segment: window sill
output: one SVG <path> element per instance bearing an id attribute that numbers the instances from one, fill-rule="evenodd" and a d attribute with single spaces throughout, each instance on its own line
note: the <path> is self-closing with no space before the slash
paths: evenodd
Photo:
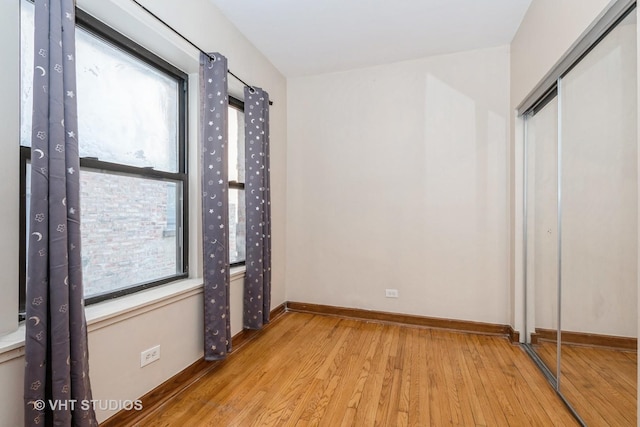
<path id="1" fill-rule="evenodd" d="M 202 279 L 196 278 L 177 281 L 133 294 L 91 305 L 85 308 L 88 328 L 89 332 L 97 330 L 130 318 L 192 296 L 202 292 Z M 9 334 L 0 336 L 0 364 L 24 355 L 25 325 L 22 321 L 17 330 Z M 245 266 L 231 267 L 230 276 L 232 282 L 244 277 Z"/>

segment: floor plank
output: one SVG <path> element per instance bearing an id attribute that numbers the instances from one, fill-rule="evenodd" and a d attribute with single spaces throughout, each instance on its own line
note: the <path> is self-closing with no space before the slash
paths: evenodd
<path id="1" fill-rule="evenodd" d="M 637 426 L 637 352 L 632 351 L 580 345 L 562 344 L 561 353 L 561 368 L 560 389 L 566 398 L 589 426 Z M 548 360 L 555 357 L 556 344 L 542 341 L 536 347 L 536 351 Z"/>
<path id="2" fill-rule="evenodd" d="M 416 327 L 409 327 L 302 313 L 286 313 L 221 365 L 145 418 L 138 426 L 354 426 L 436 426 L 453 425 L 468 426 L 553 425 L 572 426 L 577 424 L 541 374 L 520 347 L 509 343 L 505 337 L 485 336 Z"/>

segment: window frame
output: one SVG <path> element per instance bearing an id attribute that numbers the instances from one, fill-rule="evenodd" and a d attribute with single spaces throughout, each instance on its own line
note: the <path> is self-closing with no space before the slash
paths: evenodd
<path id="1" fill-rule="evenodd" d="M 236 109 L 244 114 L 244 101 L 230 95 L 229 94 L 228 101 L 229 106 Z M 242 195 L 246 198 L 245 193 L 245 183 L 232 180 L 228 180 L 228 188 L 237 190 L 242 191 Z M 245 260 L 230 263 L 230 268 L 233 267 L 243 266 L 246 265 L 246 244 L 245 246 Z M 244 141 L 238 141 L 238 144 L 244 143 Z M 246 162 L 246 158 L 242 160 Z M 246 211 L 245 214 L 246 217 Z M 245 232 L 246 235 L 246 229 Z"/>
<path id="2" fill-rule="evenodd" d="M 85 305 L 88 305 L 119 297 L 189 277 L 189 221 L 189 203 L 188 148 L 187 144 L 188 138 L 187 108 L 188 104 L 188 75 L 184 72 L 112 28 L 80 9 L 76 8 L 76 25 L 107 44 L 113 46 L 176 80 L 178 89 L 178 153 L 177 172 L 168 172 L 146 167 L 137 167 L 124 164 L 102 161 L 93 157 L 80 157 L 80 168 L 91 171 L 161 181 L 174 182 L 182 186 L 181 197 L 176 204 L 176 255 L 181 265 L 175 275 L 113 291 L 96 295 L 85 299 Z M 26 180 L 27 165 L 31 158 L 31 147 L 20 146 L 20 217 L 19 230 L 20 234 L 19 249 L 19 304 L 18 311 L 20 320 L 24 320 L 26 301 L 26 265 L 27 261 L 26 222 Z"/>

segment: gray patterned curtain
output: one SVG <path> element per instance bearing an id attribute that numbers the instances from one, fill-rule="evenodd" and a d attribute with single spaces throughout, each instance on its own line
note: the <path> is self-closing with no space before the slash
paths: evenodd
<path id="1" fill-rule="evenodd" d="M 30 216 L 30 227 L 27 284 L 25 359 L 25 425 L 93 426 L 97 424 L 92 406 L 80 403 L 91 400 L 88 363 L 86 322 L 84 313 L 80 242 L 79 161 L 78 147 L 75 63 L 75 12 L 73 0 L 35 0 L 35 43 Z"/>
<path id="2" fill-rule="evenodd" d="M 228 239 L 228 158 L 227 154 L 228 126 L 228 100 L 227 59 L 218 53 L 212 53 L 213 60 L 202 53 L 200 57 L 200 96 L 202 100 L 201 122 L 202 176 L 203 243 L 204 307 L 204 350 L 205 360 L 215 360 L 224 359 L 231 348 L 229 287 L 230 283 Z"/>
<path id="3" fill-rule="evenodd" d="M 246 266 L 244 296 L 244 327 L 250 329 L 261 329 L 264 324 L 269 322 L 271 285 L 271 227 L 270 194 L 269 115 L 269 94 L 262 89 L 253 87 L 244 89 L 246 178 L 245 184 L 246 212 Z"/>

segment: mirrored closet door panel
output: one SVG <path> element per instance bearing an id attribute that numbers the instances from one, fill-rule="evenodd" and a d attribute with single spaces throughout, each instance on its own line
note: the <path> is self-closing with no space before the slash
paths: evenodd
<path id="1" fill-rule="evenodd" d="M 588 426 L 636 426 L 637 354 L 635 350 L 637 335 L 637 226 L 637 133 L 636 14 L 635 9 L 622 21 L 558 82 L 559 115 L 560 249 L 561 316 L 560 321 L 560 367 L 559 390 Z"/>
<path id="2" fill-rule="evenodd" d="M 557 97 L 552 97 L 536 108 L 527 119 L 525 140 L 526 144 L 526 213 L 526 253 L 527 263 L 526 270 L 528 313 L 527 322 L 527 336 L 533 350 L 553 377 L 557 377 L 557 347 L 556 332 L 558 328 L 558 215 L 557 192 L 558 184 L 557 129 L 558 107 Z"/>

